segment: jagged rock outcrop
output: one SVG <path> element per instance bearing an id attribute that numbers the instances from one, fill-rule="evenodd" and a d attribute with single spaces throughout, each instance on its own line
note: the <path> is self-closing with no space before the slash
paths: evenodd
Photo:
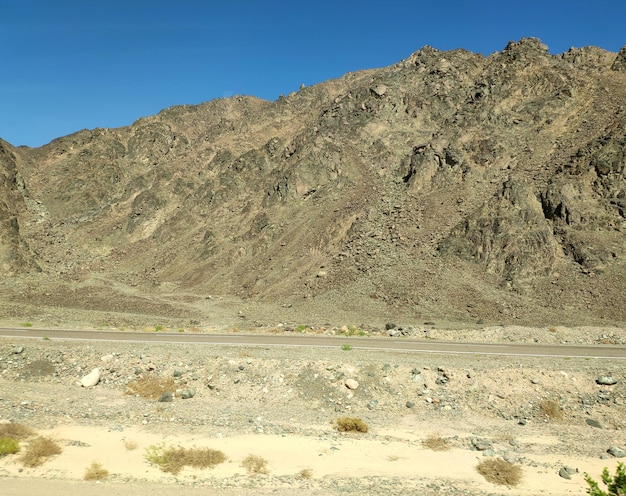
<path id="1" fill-rule="evenodd" d="M 1 212 L 3 270 L 28 275 L 41 266 L 40 281 L 92 282 L 94 275 L 152 292 L 166 286 L 197 293 L 207 291 L 265 302 L 319 301 L 321 305 L 390 308 L 416 315 L 446 315 L 462 320 L 478 314 L 487 319 L 506 320 L 564 318 L 626 320 L 626 310 L 615 302 L 622 298 L 625 248 L 626 79 L 623 48 L 618 55 L 594 47 L 574 48 L 561 55 L 551 55 L 541 41 L 526 37 L 487 57 L 462 50 L 443 52 L 426 46 L 394 66 L 350 74 L 271 101 L 239 96 L 194 106 L 173 107 L 125 128 L 85 130 L 37 149 L 2 147 L 3 202 Z M 68 301 L 61 283 L 56 304 Z M 594 296 L 580 297 L 581 286 Z"/>

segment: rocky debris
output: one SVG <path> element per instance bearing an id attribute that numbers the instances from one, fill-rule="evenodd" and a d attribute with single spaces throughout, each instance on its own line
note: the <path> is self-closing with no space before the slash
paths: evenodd
<path id="1" fill-rule="evenodd" d="M 567 466 L 563 467 L 561 467 L 559 471 L 559 476 L 565 479 L 571 479 L 574 474 L 578 473 L 578 469 Z"/>
<path id="2" fill-rule="evenodd" d="M 478 451 L 480 451 L 493 450 L 493 446 L 491 442 L 485 439 L 477 438 L 476 439 L 475 437 L 470 439 L 471 447 L 471 449 Z"/>
<path id="3" fill-rule="evenodd" d="M 189 399 L 194 397 L 196 393 L 194 389 L 188 388 L 189 389 L 184 389 L 181 393 L 181 398 L 184 399 Z"/>
<path id="4" fill-rule="evenodd" d="M 617 378 L 616 380 L 613 376 L 607 375 L 601 375 L 603 376 L 599 376 L 596 380 L 596 383 L 600 385 L 613 385 L 617 384 Z"/>
<path id="5" fill-rule="evenodd" d="M 81 378 L 80 383 L 82 387 L 92 387 L 98 384 L 100 380 L 101 376 L 101 372 L 99 368 L 94 368 L 90 373 L 86 375 Z"/>
<path id="6" fill-rule="evenodd" d="M 606 452 L 616 458 L 622 458 L 626 457 L 626 452 L 622 448 L 615 446 L 611 446 Z"/>

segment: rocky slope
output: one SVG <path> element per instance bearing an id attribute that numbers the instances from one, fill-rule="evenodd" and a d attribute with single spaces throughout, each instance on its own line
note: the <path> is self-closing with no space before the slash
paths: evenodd
<path id="1" fill-rule="evenodd" d="M 125 128 L 85 130 L 33 150 L 0 142 L 0 257 L 2 308 L 8 318 L 35 316 L 42 308 L 168 316 L 189 322 L 206 319 L 206 311 L 187 303 L 210 294 L 268 306 L 258 319 L 299 319 L 320 314 L 322 321 L 397 316 L 415 321 L 436 319 L 456 322 L 606 324 L 622 324 L 626 319 L 624 300 L 626 189 L 626 49 L 617 54 L 590 47 L 552 56 L 537 39 L 522 39 L 487 57 L 462 50 L 443 52 L 426 46 L 395 66 L 349 74 L 270 102 L 242 96 L 168 109 Z M 153 301 L 150 297 L 184 293 L 188 300 Z"/>

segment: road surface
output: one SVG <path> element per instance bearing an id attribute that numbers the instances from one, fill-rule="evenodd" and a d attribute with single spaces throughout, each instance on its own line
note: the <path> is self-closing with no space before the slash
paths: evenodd
<path id="1" fill-rule="evenodd" d="M 150 332 L 72 330 L 21 328 L 0 328 L 0 337 L 66 340 L 138 342 L 145 343 L 176 343 L 239 346 L 325 347 L 330 348 L 348 345 L 353 349 L 362 349 L 425 353 L 552 357 L 591 358 L 626 360 L 626 346 L 598 345 L 594 346 L 486 343 L 470 343 L 403 338 L 359 337 L 329 336 L 298 334 L 255 334 L 243 333 L 213 334 Z"/>

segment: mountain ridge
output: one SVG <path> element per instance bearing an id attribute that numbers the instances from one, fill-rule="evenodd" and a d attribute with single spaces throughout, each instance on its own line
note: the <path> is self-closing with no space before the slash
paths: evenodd
<path id="1" fill-rule="evenodd" d="M 622 324 L 626 321 L 624 305 L 626 180 L 626 47 L 617 54 L 589 46 L 552 56 L 539 40 L 526 37 L 487 57 L 461 49 L 444 52 L 426 46 L 393 66 L 353 73 L 300 90 L 273 102 L 242 96 L 167 109 L 123 128 L 83 130 L 33 150 L 0 142 L 1 183 L 0 227 L 1 269 L 20 291 L 2 287 L 7 315 L 40 305 L 118 312 L 130 304 L 119 284 L 153 294 L 175 291 L 197 295 L 218 294 L 271 306 L 277 319 L 301 308 L 329 320 L 344 313 L 382 319 L 394 314 L 418 321 L 428 319 L 521 323 L 566 322 Z M 94 295 L 81 303 L 78 288 Z M 185 308 L 172 313 L 187 319 Z"/>

